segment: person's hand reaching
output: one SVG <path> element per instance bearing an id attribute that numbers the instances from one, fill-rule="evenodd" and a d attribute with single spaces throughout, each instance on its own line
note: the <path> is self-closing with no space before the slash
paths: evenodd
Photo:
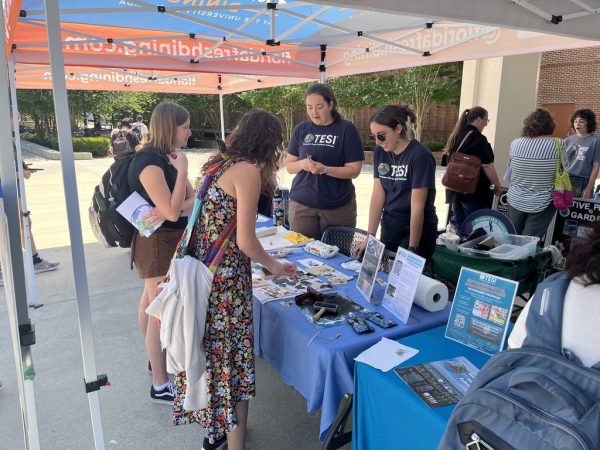
<path id="1" fill-rule="evenodd" d="M 284 276 L 295 276 L 297 268 L 295 264 L 287 262 L 285 263 L 281 263 L 276 260 L 274 265 L 273 263 L 273 267 L 269 267 L 268 269 L 272 274 L 274 279 Z"/>

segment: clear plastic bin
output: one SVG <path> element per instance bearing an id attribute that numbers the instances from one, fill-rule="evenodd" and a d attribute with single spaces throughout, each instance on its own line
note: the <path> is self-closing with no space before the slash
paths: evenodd
<path id="1" fill-rule="evenodd" d="M 482 256 L 486 256 L 499 259 L 508 259 L 512 260 L 525 258 L 529 256 L 534 256 L 536 252 L 536 248 L 539 238 L 531 236 L 524 236 L 508 234 L 487 234 L 459 245 L 459 251 L 472 255 Z M 497 245 L 493 248 L 489 250 L 480 250 L 473 247 L 490 237 L 493 236 Z"/>

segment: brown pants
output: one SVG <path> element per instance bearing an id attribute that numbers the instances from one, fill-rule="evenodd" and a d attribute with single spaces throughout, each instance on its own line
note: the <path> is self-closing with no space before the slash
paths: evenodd
<path id="1" fill-rule="evenodd" d="M 356 227 L 357 211 L 356 199 L 354 198 L 350 201 L 341 207 L 334 209 L 320 209 L 308 207 L 297 202 L 290 200 L 289 205 L 289 223 L 291 229 L 304 235 L 319 240 L 327 226 L 341 226 Z"/>

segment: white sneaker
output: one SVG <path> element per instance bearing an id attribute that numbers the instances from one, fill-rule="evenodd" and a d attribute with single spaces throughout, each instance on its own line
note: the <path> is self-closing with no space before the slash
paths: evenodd
<path id="1" fill-rule="evenodd" d="M 56 262 L 52 263 L 40 257 L 41 261 L 39 262 L 34 264 L 34 272 L 37 273 L 45 272 L 49 271 L 56 270 L 60 263 Z"/>

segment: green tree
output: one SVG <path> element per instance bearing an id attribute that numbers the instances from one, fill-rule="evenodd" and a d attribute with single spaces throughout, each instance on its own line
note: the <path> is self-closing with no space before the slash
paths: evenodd
<path id="1" fill-rule="evenodd" d="M 254 107 L 261 108 L 278 115 L 283 119 L 285 130 L 285 145 L 289 142 L 294 125 L 294 113 L 302 107 L 303 103 L 303 95 L 308 84 L 297 84 L 295 85 L 275 87 L 245 92 L 239 96 Z"/>
<path id="2" fill-rule="evenodd" d="M 56 134 L 56 125 L 53 100 L 52 91 L 48 90 L 17 90 L 17 102 L 22 120 L 33 120 L 35 132 L 42 140 Z"/>
<path id="3" fill-rule="evenodd" d="M 343 115 L 346 119 L 352 122 L 356 121 L 357 114 L 361 107 L 378 105 L 380 94 L 380 88 L 378 82 L 378 77 L 371 74 L 366 75 L 355 75 L 332 78 L 326 81 L 332 88 L 335 94 L 338 104 Z"/>
<path id="4" fill-rule="evenodd" d="M 407 103 L 412 107 L 417 117 L 414 127 L 415 137 L 420 140 L 425 121 L 434 103 L 458 103 L 460 97 L 462 62 L 407 68 L 384 75 L 379 86 L 380 92 L 380 103 Z"/>

